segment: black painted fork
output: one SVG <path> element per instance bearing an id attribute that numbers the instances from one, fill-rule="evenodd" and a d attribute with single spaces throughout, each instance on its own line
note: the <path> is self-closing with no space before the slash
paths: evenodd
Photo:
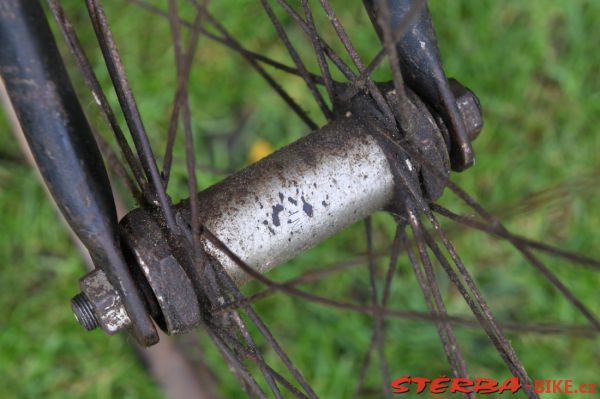
<path id="1" fill-rule="evenodd" d="M 131 318 L 131 332 L 141 344 L 150 345 L 158 341 L 158 335 L 126 265 L 119 243 L 117 217 L 108 176 L 99 150 L 66 71 L 43 10 L 38 0 L 0 0 L 0 74 L 29 146 L 44 180 L 57 205 L 71 227 L 89 251 L 96 267 L 104 271 L 109 281 L 120 294 L 124 305 Z"/>
<path id="2" fill-rule="evenodd" d="M 443 69 L 438 45 L 429 10 L 425 6 L 401 38 L 396 44 L 402 75 L 407 85 L 441 116 L 450 133 L 450 153 L 452 169 L 456 171 L 463 171 L 474 164 L 474 154 L 466 128 L 459 111 L 456 100 Z M 382 42 L 383 33 L 377 17 L 381 11 L 380 7 L 383 1 L 387 2 L 390 27 L 394 32 L 403 22 L 406 15 L 423 0 L 362 0 Z"/>

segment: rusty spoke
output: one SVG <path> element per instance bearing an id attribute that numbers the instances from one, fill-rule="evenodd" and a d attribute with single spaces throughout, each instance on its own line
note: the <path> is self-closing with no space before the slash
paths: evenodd
<path id="1" fill-rule="evenodd" d="M 325 102 L 321 94 L 318 90 L 315 83 L 311 78 L 300 56 L 295 48 L 290 41 L 288 36 L 284 28 L 267 0 L 261 0 L 261 3 L 264 9 L 281 40 L 284 44 L 297 69 L 301 72 L 302 77 L 323 114 L 328 120 L 332 119 L 333 114 Z"/>
<path id="2" fill-rule="evenodd" d="M 408 210 L 410 223 L 417 245 L 422 267 L 419 264 L 405 234 L 403 237 L 403 244 L 428 307 L 432 315 L 440 318 L 440 321 L 435 323 L 445 352 L 452 370 L 453 374 L 456 378 L 469 378 L 464 359 L 463 357 L 454 332 L 450 323 L 444 321 L 448 316 L 435 276 L 433 265 L 427 252 L 425 241 L 421 232 L 421 225 L 414 215 L 412 210 Z M 474 394 L 464 396 L 474 398 Z"/>
<path id="3" fill-rule="evenodd" d="M 147 178 L 151 182 L 154 193 L 158 198 L 159 203 L 168 226 L 173 231 L 177 231 L 169 199 L 163 186 L 152 149 L 147 135 L 132 91 L 129 85 L 128 79 L 105 14 L 99 0 L 86 0 L 87 9 L 99 43 L 116 92 L 140 159 Z"/>
<path id="4" fill-rule="evenodd" d="M 74 58 L 80 71 L 83 75 L 85 81 L 102 113 L 114 134 L 123 155 L 132 173 L 139 188 L 130 183 L 130 178 L 124 178 L 131 191 L 138 201 L 142 202 L 142 195 L 138 192 L 141 187 L 142 193 L 146 196 L 145 200 L 149 202 L 149 190 L 147 181 L 143 175 L 138 159 L 134 155 L 117 121 L 111 106 L 109 105 L 108 101 L 77 35 L 58 0 L 48 0 L 49 7 Z M 114 163 L 110 163 L 124 171 L 125 169 L 120 160 L 117 160 L 116 156 L 112 156 Z M 127 176 L 129 175 L 119 171 L 120 175 Z M 108 148 L 107 145 L 103 145 L 105 152 Z"/>

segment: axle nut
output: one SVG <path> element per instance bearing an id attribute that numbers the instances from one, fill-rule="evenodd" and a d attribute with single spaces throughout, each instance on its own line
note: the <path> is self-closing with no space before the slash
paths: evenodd
<path id="1" fill-rule="evenodd" d="M 131 321 L 123 305 L 121 298 L 116 290 L 108 280 L 104 272 L 100 269 L 95 269 L 80 279 L 80 283 L 81 293 L 75 296 L 71 301 L 73 311 L 77 320 L 85 329 L 89 331 L 99 326 L 108 334 L 112 335 L 130 326 Z"/>
<path id="2" fill-rule="evenodd" d="M 449 79 L 450 87 L 455 97 L 456 103 L 466 129 L 470 141 L 474 141 L 479 135 L 483 127 L 483 115 L 480 102 L 476 95 L 469 89 L 454 79 Z"/>

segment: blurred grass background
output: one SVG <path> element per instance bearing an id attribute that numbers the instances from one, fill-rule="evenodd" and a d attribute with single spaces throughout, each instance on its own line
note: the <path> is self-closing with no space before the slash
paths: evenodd
<path id="1" fill-rule="evenodd" d="M 486 126 L 475 146 L 477 165 L 453 179 L 491 210 L 509 209 L 531 193 L 557 185 L 560 196 L 531 212 L 512 215 L 505 220 L 515 232 L 599 258 L 600 199 L 597 194 L 600 144 L 600 53 L 598 49 L 600 3 L 590 0 L 430 1 L 447 75 L 456 77 L 476 92 L 483 103 Z M 108 337 L 97 331 L 85 334 L 74 321 L 67 300 L 77 291 L 77 282 L 85 268 L 35 175 L 19 151 L 4 114 L 0 113 L 0 257 L 2 261 L 0 280 L 0 392 L 1 398 L 157 398 L 163 395 L 145 371 L 124 337 Z M 201 37 L 191 77 L 190 94 L 198 163 L 222 169 L 237 169 L 246 164 L 256 142 L 278 149 L 307 131 L 242 58 Z M 280 296 L 256 304 L 283 345 L 323 398 L 350 397 L 369 336 L 370 318 L 336 311 Z M 472 231 L 461 230 L 452 237 L 500 320 L 581 323 L 585 320 L 508 245 Z M 176 80 L 168 22 L 134 6 L 115 1 L 104 2 L 143 117 L 160 163 Z M 597 383 L 600 360 L 599 339 L 508 334 L 533 378 L 570 378 L 579 383 Z M 434 377 L 449 371 L 433 325 L 395 320 L 386 325 L 392 377 L 407 374 Z M 246 47 L 291 64 L 256 0 L 242 0 L 234 2 L 214 2 L 211 9 Z M 280 280 L 298 275 L 302 271 L 349 258 L 365 251 L 363 224 L 357 224 L 271 274 Z M 473 377 L 507 378 L 507 370 L 481 331 L 458 328 L 457 332 Z M 332 2 L 359 52 L 368 61 L 378 50 L 377 40 L 358 2 Z M 550 267 L 598 314 L 598 274 L 545 256 Z M 367 300 L 367 272 L 362 268 L 314 285 L 314 291 L 349 300 Z M 406 259 L 401 260 L 392 300 L 394 308 L 425 310 L 425 306 Z M 64 1 L 86 48 L 94 49 L 94 35 L 80 2 Z M 274 73 L 293 97 L 323 123 L 301 80 Z M 181 153 L 174 167 L 171 194 L 175 200 L 187 197 L 185 165 Z M 375 244 L 381 251 L 389 246 L 392 225 L 386 215 L 375 217 Z M 457 292 L 440 275 L 440 283 L 451 314 L 469 314 Z M 80 90 L 81 101 L 93 125 L 106 134 L 106 128 L 89 93 Z M 226 397 L 240 397 L 239 388 L 225 366 L 216 371 Z M 309 48 L 301 33 L 283 16 L 292 40 L 309 59 Z M 106 89 L 110 82 L 97 50 L 88 52 Z M 321 13 L 315 13 L 324 37 L 340 48 Z M 222 175 L 199 171 L 199 189 L 221 179 Z M 221 363 L 204 336 L 204 355 L 212 365 Z M 448 192 L 440 201 L 453 209 L 465 210 Z M 83 89 L 81 77 L 67 57 L 73 81 Z M 368 377 L 371 386 L 378 387 L 379 372 L 374 367 Z M 192 9 L 181 1 L 183 19 L 193 20 Z M 375 75 L 380 80 L 389 79 L 389 70 L 383 66 Z M 116 107 L 114 92 L 106 91 Z M 315 61 L 309 62 L 310 69 L 317 72 Z M 383 274 L 385 259 L 378 264 Z M 128 207 L 135 205 L 125 196 Z"/>

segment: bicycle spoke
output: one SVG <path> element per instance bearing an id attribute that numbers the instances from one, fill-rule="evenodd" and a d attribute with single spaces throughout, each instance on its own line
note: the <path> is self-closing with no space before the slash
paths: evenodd
<path id="1" fill-rule="evenodd" d="M 401 249 L 402 237 L 404 233 L 404 224 L 400 222 L 396 222 L 396 230 L 393 241 L 392 246 L 390 257 L 385 279 L 383 294 L 381 303 L 384 308 L 388 305 L 391 294 L 392 282 L 397 270 L 399 257 Z"/>
<path id="2" fill-rule="evenodd" d="M 358 259 L 344 262 L 309 271 L 295 278 L 283 283 L 286 286 L 295 286 L 312 282 L 320 281 L 327 276 L 345 271 L 352 268 L 363 266 L 366 260 L 361 258 Z M 229 306 L 239 307 L 243 302 L 248 304 L 271 296 L 279 292 L 276 288 L 268 287 L 244 299 L 243 301 L 238 303 L 225 305 L 221 308 L 216 310 L 227 310 Z"/>
<path id="3" fill-rule="evenodd" d="M 466 288 L 461 281 L 459 275 L 455 272 L 450 264 L 443 255 L 437 244 L 426 230 L 420 230 L 428 245 L 452 282 L 459 291 L 486 332 L 510 370 L 513 375 L 517 377 L 525 385 L 530 385 L 530 379 L 510 343 L 506 338 L 473 280 L 460 259 L 455 253 L 451 244 L 444 237 L 442 240 L 460 274 L 467 284 Z M 525 391 L 528 397 L 533 398 L 538 398 L 538 395 L 530 388 L 525 387 Z M 439 235 L 443 237 L 443 232 Z"/>
<path id="4" fill-rule="evenodd" d="M 132 92 L 121 60 L 103 9 L 99 0 L 86 0 L 86 5 L 112 81 L 137 150 L 148 180 L 152 182 L 153 190 L 157 197 L 168 227 L 173 231 L 177 231 L 169 199 L 163 186 L 152 150 Z"/>
<path id="5" fill-rule="evenodd" d="M 316 398 L 317 396 L 300 372 L 295 366 L 258 315 L 252 308 L 253 307 L 247 305 L 243 307 L 247 315 L 252 321 L 267 342 L 273 349 L 289 371 L 309 396 L 311 398 Z M 231 278 L 219 263 L 216 261 L 217 274 L 222 280 L 224 285 L 234 297 L 237 300 L 243 299 L 243 296 Z"/>
<path id="6" fill-rule="evenodd" d="M 275 396 L 277 398 L 282 398 L 281 393 L 272 375 L 268 369 L 268 367 L 250 334 L 249 333 L 245 324 L 237 312 L 233 311 L 229 313 L 231 318 L 232 319 L 246 342 L 249 350 L 252 354 L 251 359 L 257 363 L 271 391 Z"/>
<path id="7" fill-rule="evenodd" d="M 360 72 L 364 69 L 364 65 L 359 55 L 352 44 L 350 39 L 342 25 L 337 17 L 330 4 L 328 0 L 320 0 L 321 5 L 323 9 L 326 13 L 339 38 L 353 62 Z"/>
<path id="8" fill-rule="evenodd" d="M 385 58 L 387 54 L 386 49 L 382 48 L 358 77 L 352 81 L 352 87 L 348 89 L 346 93 L 343 94 L 343 98 L 351 98 L 362 89 L 372 74 Z M 427 0 L 417 0 L 394 31 L 392 37 L 392 42 L 397 43 L 404 35 L 415 20 L 425 9 L 427 5 Z"/>
<path id="9" fill-rule="evenodd" d="M 234 347 L 235 347 L 237 352 L 254 363 L 256 363 L 256 352 L 255 352 L 248 348 L 244 347 L 242 343 L 237 339 L 231 336 L 229 332 L 223 329 L 221 333 L 224 339 L 228 342 Z M 265 369 L 268 374 L 274 379 L 286 388 L 290 393 L 296 397 L 301 398 L 309 398 L 305 394 L 298 390 L 295 386 L 290 383 L 287 379 L 277 372 L 267 364 L 265 364 Z"/>
<path id="10" fill-rule="evenodd" d="M 229 35 L 219 36 L 207 30 L 201 26 L 196 28 L 193 23 L 179 17 L 180 24 L 184 27 L 192 30 L 197 29 L 202 35 L 215 42 L 219 43 L 244 56 L 268 65 L 274 68 L 295 76 L 301 77 L 300 70 L 272 59 L 264 55 L 247 49 L 243 47 L 236 41 Z M 129 3 L 134 4 L 153 14 L 168 18 L 168 13 L 151 4 L 146 0 L 125 0 Z M 315 74 L 309 73 L 312 80 L 319 84 L 324 84 L 323 79 L 319 76 Z M 190 0 L 196 3 L 197 4 L 196 0 Z M 208 10 L 204 10 L 208 14 Z"/>
<path id="11" fill-rule="evenodd" d="M 147 196 L 149 192 L 148 184 L 143 175 L 140 164 L 133 154 L 110 106 L 102 88 L 77 36 L 77 35 L 58 0 L 48 0 L 48 5 L 75 60 L 77 65 L 83 76 L 86 84 L 90 90 L 105 119 L 106 119 L 115 137 L 125 159 L 135 178 L 137 184 L 139 188 L 131 186 L 132 193 L 140 201 L 141 197 L 137 192 L 141 189 L 143 194 Z M 145 200 L 149 200 L 148 196 Z"/>
<path id="12" fill-rule="evenodd" d="M 404 246 L 427 305 L 432 315 L 440 318 L 440 322 L 436 322 L 436 327 L 453 374 L 457 378 L 469 378 L 464 359 L 453 330 L 449 322 L 444 321 L 448 315 L 437 284 L 432 263 L 426 249 L 426 244 L 421 232 L 421 227 L 420 223 L 415 216 L 412 210 L 407 209 L 407 213 L 416 243 L 421 261 L 422 270 L 408 242 L 406 235 L 403 236 L 403 242 Z M 475 397 L 472 393 L 471 395 L 463 395 L 466 397 Z"/>
<path id="13" fill-rule="evenodd" d="M 435 212 L 451 220 L 464 225 L 487 233 L 495 237 L 513 240 L 523 246 L 569 260 L 577 264 L 589 267 L 595 270 L 600 270 L 600 260 L 588 257 L 575 252 L 570 251 L 559 248 L 537 241 L 518 236 L 489 224 L 483 223 L 471 217 L 457 214 L 448 209 L 436 204 L 432 204 L 431 209 Z"/>
<path id="14" fill-rule="evenodd" d="M 392 394 L 391 389 L 389 371 L 385 355 L 385 348 L 384 323 L 382 315 L 381 315 L 376 284 L 376 264 L 373 252 L 372 223 L 371 217 L 368 217 L 365 222 L 365 226 L 367 243 L 369 279 L 373 321 L 373 325 L 375 346 L 378 351 L 380 371 L 383 379 L 383 391 L 386 398 L 391 398 Z"/>
<path id="15" fill-rule="evenodd" d="M 315 36 L 319 44 L 325 53 L 338 69 L 350 82 L 355 82 L 356 76 L 346 64 L 326 42 L 319 36 L 315 33 L 314 35 L 305 20 L 292 8 L 289 5 L 285 0 L 277 0 L 282 7 L 294 20 L 309 37 Z M 383 113 L 387 122 L 391 123 L 394 119 L 392 112 L 385 99 L 375 84 L 369 79 L 367 86 L 371 95 L 380 111 Z M 353 95 L 357 94 L 359 90 L 358 90 L 351 96 L 347 96 L 343 94 L 337 97 L 342 100 L 349 100 Z"/>
<path id="16" fill-rule="evenodd" d="M 442 254 L 437 244 L 431 237 L 426 230 L 420 228 L 420 224 L 415 223 L 416 215 L 408 214 L 411 225 L 425 239 L 427 244 L 450 279 L 459 291 L 486 332 L 512 373 L 523 381 L 529 381 L 527 374 L 508 341 L 504 336 L 476 285 L 452 246 L 432 215 L 429 207 L 421 196 L 419 190 L 411 179 L 409 170 L 404 169 L 404 163 L 399 161 L 389 153 L 390 164 L 396 184 L 396 188 L 401 198 L 405 190 L 409 195 L 409 199 L 415 202 L 418 210 L 425 214 L 442 240 L 460 274 L 465 281 L 468 289 L 464 286 L 459 277 Z M 383 132 L 381 138 L 392 144 L 397 151 L 412 153 L 409 149 L 402 146 L 397 142 L 391 139 Z M 529 388 L 526 393 L 531 397 L 538 396 Z"/>
<path id="17" fill-rule="evenodd" d="M 236 348 L 236 352 L 241 354 L 250 359 L 259 366 L 259 368 L 272 392 L 277 398 L 281 398 L 281 394 L 274 380 L 270 369 L 262 357 L 247 329 L 246 325 L 235 310 L 231 310 L 221 317 L 231 321 L 237 326 L 240 333 L 248 346 L 247 348 L 230 334 L 227 327 L 218 329 L 220 336 L 226 340 Z M 216 278 L 212 284 L 210 282 L 206 287 L 206 292 L 213 298 L 222 298 L 230 294 L 228 282 L 221 271 L 217 270 L 220 266 L 211 265 L 211 269 Z M 232 292 L 231 294 L 236 297 L 242 294 Z M 213 317 L 212 321 L 219 320 Z"/>
<path id="18" fill-rule="evenodd" d="M 324 305 L 340 309 L 355 311 L 363 314 L 372 315 L 372 308 L 338 301 L 322 297 L 278 284 L 256 272 L 225 247 L 210 233 L 206 231 L 212 243 L 225 253 L 244 270 L 255 278 L 268 286 L 275 287 L 285 293 L 294 296 L 313 302 Z M 380 310 L 387 316 L 392 316 L 410 318 L 417 320 L 432 320 L 432 316 L 417 312 L 407 311 L 391 310 L 385 308 Z M 455 317 L 448 317 L 451 322 L 476 327 L 478 323 Z M 584 334 L 594 333 L 584 327 L 576 327 L 567 329 L 572 332 L 580 332 Z M 527 328 L 527 330 L 536 331 L 544 331 L 548 332 L 552 331 L 552 326 L 547 329 L 542 326 L 535 326 L 532 328 Z M 523 326 L 520 322 L 515 325 L 508 326 L 516 331 L 523 331 Z M 480 323 L 485 323 L 482 318 L 478 310 L 475 308 L 474 313 L 478 318 Z M 503 349 L 499 342 L 491 335 L 492 340 L 498 347 L 502 354 Z M 443 257 L 441 263 L 449 266 Z"/>
<path id="19" fill-rule="evenodd" d="M 442 254 L 437 244 L 426 230 L 422 229 L 411 209 L 408 214 L 409 221 L 416 234 L 424 237 L 427 244 L 452 282 L 459 291 L 486 332 L 512 373 L 523 381 L 529 381 L 528 377 L 510 344 L 501 331 L 481 294 L 456 253 L 441 229 L 430 216 L 431 212 L 408 176 L 402 164 L 400 168 L 397 163 L 392 163 L 393 175 L 402 183 L 397 186 L 397 190 L 406 189 L 409 193 L 409 198 L 417 204 L 419 210 L 426 215 L 440 236 L 454 263 L 467 284 L 468 289 L 464 286 L 459 277 Z M 531 397 L 538 397 L 530 388 L 526 393 Z M 399 150 L 407 151 L 409 150 L 392 141 Z"/>
<path id="20" fill-rule="evenodd" d="M 546 267 L 534 254 L 530 252 L 526 246 L 511 237 L 505 227 L 495 218 L 490 214 L 465 192 L 451 182 L 447 185 L 454 192 L 487 221 L 497 226 L 503 234 L 508 235 L 507 239 L 528 261 L 531 265 L 541 272 L 544 277 L 562 293 L 564 297 L 576 307 L 584 317 L 586 317 L 595 328 L 600 331 L 600 322 L 596 316 L 561 282 L 559 278 Z"/>
<path id="21" fill-rule="evenodd" d="M 191 222 L 193 266 L 201 276 L 204 266 L 203 257 L 200 256 L 200 252 L 199 234 L 200 230 L 198 212 L 199 205 L 197 195 L 198 187 L 196 173 L 196 164 L 193 139 L 192 134 L 191 119 L 187 89 L 187 84 L 189 76 L 189 72 L 197 44 L 198 36 L 197 31 L 193 32 L 186 54 L 183 54 L 180 32 L 180 28 L 176 0 L 169 0 L 169 16 L 175 51 L 175 61 L 177 73 L 177 89 L 176 98 L 181 98 L 181 115 L 183 119 L 184 136 L 186 151 L 186 161 L 188 177 L 188 187 L 191 217 Z M 173 115 L 177 120 L 179 113 L 175 104 L 173 110 Z M 198 10 L 197 20 L 198 24 L 201 23 L 201 14 Z M 172 137 L 174 138 L 177 127 L 176 122 Z M 165 187 L 168 180 L 168 176 L 165 182 Z M 171 138 L 171 130 L 168 137 Z"/>
<path id="22" fill-rule="evenodd" d="M 367 259 L 363 257 L 313 270 L 293 279 L 280 283 L 269 281 L 260 281 L 265 284 L 267 288 L 251 296 L 235 302 L 225 304 L 214 309 L 213 313 L 218 314 L 264 299 L 278 293 L 292 295 L 316 303 L 334 308 L 370 315 L 373 308 L 356 304 L 339 301 L 298 290 L 288 291 L 284 288 L 294 287 L 298 285 L 319 280 L 326 276 L 363 265 Z M 577 335 L 593 337 L 597 334 L 596 330 L 588 326 L 556 324 L 548 323 L 536 324 L 520 322 L 502 322 L 502 328 L 507 331 L 524 332 L 544 334 L 554 334 Z M 387 308 L 387 300 L 380 310 L 385 316 L 416 321 L 442 321 L 443 318 L 422 312 Z M 455 325 L 467 327 L 480 327 L 479 321 L 457 316 L 448 315 L 446 319 Z M 384 297 L 389 297 L 389 287 L 384 293 Z M 391 281 L 390 277 L 386 277 L 386 281 Z"/>
<path id="23" fill-rule="evenodd" d="M 324 84 L 328 93 L 330 101 L 335 108 L 336 98 L 336 93 L 334 88 L 333 81 L 329 67 L 325 58 L 323 46 L 319 38 L 310 7 L 308 4 L 308 0 L 302 0 L 302 5 L 307 23 L 310 33 L 309 37 L 313 47 L 324 82 Z"/>
<path id="24" fill-rule="evenodd" d="M 326 54 L 338 69 L 345 77 L 347 79 L 352 80 L 355 75 L 345 62 L 341 59 L 331 47 L 319 36 L 318 37 L 319 42 Z M 306 35 L 310 35 L 310 30 L 307 25 L 305 20 L 284 0 L 277 0 L 278 4 L 287 12 L 303 31 Z"/>
<path id="25" fill-rule="evenodd" d="M 415 152 L 411 152 L 411 156 L 413 156 L 433 173 L 444 179 L 447 187 L 452 191 L 467 205 L 479 214 L 482 218 L 495 227 L 501 234 L 505 236 L 507 241 L 525 257 L 532 266 L 542 273 L 545 278 L 560 291 L 563 296 L 597 329 L 600 331 L 600 322 L 596 316 L 563 284 L 557 276 L 553 273 L 530 251 L 526 245 L 513 237 L 499 220 L 490 213 L 485 210 L 481 205 L 440 171 L 421 156 Z M 458 255 L 448 240 L 431 211 L 425 213 L 432 224 L 432 225 L 442 239 L 451 256 L 461 271 L 461 273 L 468 273 L 462 264 Z M 473 281 L 469 284 L 474 286 Z"/>
<path id="26" fill-rule="evenodd" d="M 199 37 L 199 28 L 202 22 L 202 14 L 198 11 L 193 24 L 192 34 L 186 51 L 184 56 L 181 44 L 179 30 L 180 19 L 177 14 L 172 11 L 173 6 L 170 5 L 169 20 L 174 37 L 175 49 L 175 54 L 177 69 L 177 83 L 167 135 L 167 141 L 164 158 L 163 159 L 162 176 L 165 188 L 168 186 L 172 161 L 174 146 L 181 108 L 188 108 L 183 114 L 188 114 L 184 119 L 189 119 L 189 105 L 187 95 L 187 84 Z M 185 140 L 189 140 L 185 133 Z M 186 161 L 190 156 L 186 154 Z M 176 34 L 173 27 L 176 27 Z"/>
<path id="27" fill-rule="evenodd" d="M 224 341 L 222 333 L 216 332 L 208 326 L 206 330 L 209 336 L 224 358 L 230 366 L 232 370 L 236 375 L 239 381 L 242 382 L 241 386 L 250 397 L 257 397 L 262 399 L 266 399 L 267 397 L 256 381 L 240 360 L 234 354 Z"/>
<path id="28" fill-rule="evenodd" d="M 232 48 L 240 53 L 246 60 L 269 85 L 285 102 L 311 130 L 316 130 L 318 126 L 307 114 L 276 81 L 257 61 L 251 52 L 244 50 L 242 46 L 232 37 L 222 24 L 207 11 L 206 12 L 207 20 L 225 37 L 226 43 Z"/>
<path id="29" fill-rule="evenodd" d="M 391 70 L 395 90 L 393 94 L 396 98 L 399 105 L 399 113 L 401 117 L 398 121 L 407 131 L 408 126 L 406 126 L 409 115 L 407 108 L 407 98 L 405 90 L 404 82 L 400 68 L 400 62 L 396 45 L 397 40 L 394 40 L 391 24 L 391 16 L 387 0 L 376 0 L 380 6 L 381 10 L 377 16 L 377 21 L 383 33 L 383 46 L 387 56 Z"/>
<path id="30" fill-rule="evenodd" d="M 354 48 L 342 25 L 330 5 L 328 0 L 320 0 L 322 6 L 339 38 L 360 74 L 364 71 L 364 65 L 360 57 Z M 393 120 L 393 113 L 381 92 L 381 91 L 370 77 L 367 77 L 366 86 L 380 111 L 385 115 L 386 119 L 390 121 Z M 351 77 L 350 80 L 354 80 Z"/>
<path id="31" fill-rule="evenodd" d="M 395 236 L 393 241 L 391 253 L 384 284 L 384 288 L 381 303 L 382 308 L 387 308 L 387 307 L 391 293 L 391 287 L 394 275 L 397 269 L 398 259 L 400 252 L 400 246 L 401 236 L 403 233 L 403 226 L 399 223 L 397 223 Z M 362 393 L 362 389 L 370 363 L 372 352 L 376 344 L 376 340 L 375 331 L 371 335 L 371 339 L 362 364 L 358 382 L 354 392 L 354 398 L 358 398 Z M 375 255 L 371 250 L 369 262 L 371 262 Z"/>
<path id="32" fill-rule="evenodd" d="M 586 325 L 573 325 L 553 323 L 501 322 L 502 330 L 522 333 L 551 334 L 577 336 L 594 338 L 599 334 L 594 328 Z M 430 313 L 410 310 L 405 310 L 382 307 L 380 310 L 384 316 L 393 318 L 424 322 L 448 321 L 454 325 L 472 328 L 480 328 L 481 326 L 478 320 L 459 316 L 448 315 L 446 319 L 439 316 L 432 316 Z M 273 291 L 297 297 L 324 306 L 347 311 L 368 315 L 372 315 L 372 307 L 346 302 L 324 297 L 299 290 L 293 290 L 287 293 L 280 288 Z M 214 311 L 219 313 L 240 307 L 254 301 L 242 300 L 243 301 L 228 304 L 222 308 L 218 308 Z"/>
<path id="33" fill-rule="evenodd" d="M 332 119 L 333 115 L 331 111 L 327 106 L 323 98 L 317 88 L 315 82 L 311 79 L 305 66 L 300 56 L 295 48 L 291 43 L 284 29 L 267 0 L 260 0 L 262 5 L 272 24 L 275 28 L 279 37 L 284 44 L 289 54 L 297 68 L 301 73 L 302 77 L 318 105 L 324 115 L 328 120 Z"/>
<path id="34" fill-rule="evenodd" d="M 600 171 L 596 170 L 589 174 L 576 177 L 544 189 L 528 193 L 519 203 L 506 205 L 499 208 L 491 213 L 501 220 L 507 217 L 518 215 L 524 215 L 534 211 L 544 206 L 557 206 L 566 201 L 569 197 L 575 193 L 581 196 L 593 194 L 599 185 L 599 181 Z"/>
<path id="35" fill-rule="evenodd" d="M 119 157 L 113 150 L 109 143 L 105 140 L 103 136 L 97 132 L 93 127 L 92 132 L 103 156 L 105 156 L 108 162 L 109 166 L 121 180 L 138 203 L 143 203 L 144 200 L 143 195 L 139 188 L 126 170 L 125 166 Z"/>

